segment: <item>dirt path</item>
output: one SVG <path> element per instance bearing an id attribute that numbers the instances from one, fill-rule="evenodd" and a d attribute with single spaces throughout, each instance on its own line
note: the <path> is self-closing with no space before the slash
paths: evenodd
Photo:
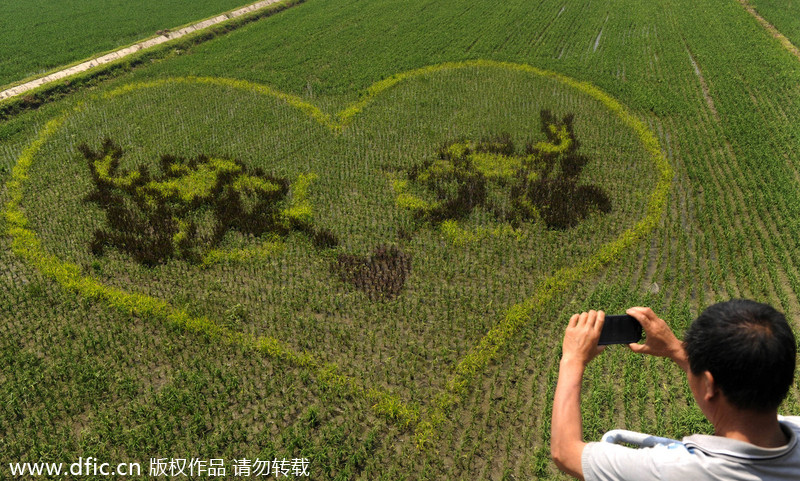
<path id="1" fill-rule="evenodd" d="M 108 63 L 147 48 L 181 37 L 185 35 L 220 23 L 225 21 L 257 10 L 277 2 L 281 0 L 262 0 L 236 10 L 219 15 L 213 18 L 196 23 L 175 31 L 168 31 L 157 37 L 149 39 L 73 66 L 16 86 L 0 92 L 0 101 L 16 96 L 45 84 L 85 71 L 97 66 Z"/>
<path id="2" fill-rule="evenodd" d="M 759 14 L 751 4 L 746 0 L 738 0 L 741 5 L 775 38 L 778 39 L 782 46 L 800 60 L 800 50 L 774 26 Z"/>

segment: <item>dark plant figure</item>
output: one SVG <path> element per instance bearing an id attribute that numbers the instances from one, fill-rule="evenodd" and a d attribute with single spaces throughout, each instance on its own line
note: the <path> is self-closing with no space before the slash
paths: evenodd
<path id="1" fill-rule="evenodd" d="M 348 283 L 365 292 L 372 299 L 388 300 L 394 298 L 400 293 L 411 270 L 411 257 L 395 246 L 378 246 L 369 257 L 349 254 L 339 254 L 334 269 L 342 281 Z"/>
<path id="2" fill-rule="evenodd" d="M 541 128 L 547 140 L 528 144 L 523 154 L 516 154 L 514 145 L 508 134 L 478 141 L 460 140 L 445 144 L 438 152 L 437 158 L 410 169 L 407 173 L 407 179 L 395 182 L 398 205 L 411 210 L 417 220 L 435 225 L 467 218 L 478 206 L 486 209 L 497 219 L 514 225 L 540 219 L 551 229 L 564 229 L 574 226 L 593 211 L 608 213 L 611 209 L 611 200 L 599 186 L 578 184 L 580 175 L 589 159 L 578 153 L 579 143 L 575 137 L 572 113 L 560 120 L 545 109 L 541 113 Z"/>
<path id="3" fill-rule="evenodd" d="M 108 229 L 97 229 L 89 247 L 94 255 L 101 255 L 109 247 L 125 252 L 142 265 L 152 266 L 177 258 L 196 263 L 201 261 L 204 252 L 219 245 L 228 231 L 233 230 L 249 235 L 258 236 L 267 233 L 285 235 L 293 229 L 309 233 L 314 240 L 329 246 L 337 244 L 334 235 L 326 231 L 316 231 L 301 211 L 288 208 L 287 195 L 290 188 L 288 180 L 266 174 L 260 169 L 248 169 L 241 161 L 208 157 L 203 155 L 190 159 L 166 155 L 161 158 L 160 174 L 152 175 L 144 165 L 131 171 L 119 168 L 123 151 L 109 139 L 105 139 L 97 152 L 84 144 L 78 147 L 87 161 L 94 187 L 86 199 L 105 211 Z"/>
<path id="4" fill-rule="evenodd" d="M 574 114 L 567 114 L 560 122 L 549 110 L 542 110 L 541 115 L 541 129 L 548 140 L 533 145 L 529 143 L 526 147 L 528 158 L 537 159 L 532 163 L 534 170 L 521 169 L 511 190 L 512 203 L 521 219 L 528 220 L 533 216 L 531 205 L 549 228 L 566 229 L 574 226 L 593 211 L 608 213 L 611 209 L 611 200 L 601 187 L 592 185 L 579 185 L 578 180 L 583 169 L 589 159 L 578 153 L 579 143 L 574 132 L 573 126 Z"/>

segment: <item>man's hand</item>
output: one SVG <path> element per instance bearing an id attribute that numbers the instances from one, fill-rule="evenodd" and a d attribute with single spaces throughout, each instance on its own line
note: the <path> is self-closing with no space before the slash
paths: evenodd
<path id="1" fill-rule="evenodd" d="M 564 336 L 562 352 L 562 362 L 578 362 L 584 367 L 603 350 L 606 346 L 598 346 L 598 343 L 604 322 L 605 318 L 605 312 L 591 310 L 588 312 L 573 315 L 570 320 Z"/>
<path id="2" fill-rule="evenodd" d="M 675 362 L 686 372 L 689 368 L 688 359 L 682 343 L 675 335 L 665 321 L 661 319 L 648 307 L 632 307 L 625 312 L 638 320 L 642 326 L 646 334 L 646 342 L 643 344 L 633 343 L 628 345 L 631 350 L 638 353 L 647 354 L 660 357 L 666 357 L 671 359 Z"/>

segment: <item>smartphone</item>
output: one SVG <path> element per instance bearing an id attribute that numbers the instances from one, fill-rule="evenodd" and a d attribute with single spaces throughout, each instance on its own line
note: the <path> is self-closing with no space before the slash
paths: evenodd
<path id="1" fill-rule="evenodd" d="M 606 315 L 603 327 L 598 344 L 599 345 L 622 344 L 628 344 L 637 342 L 641 340 L 643 329 L 639 321 L 629 315 Z"/>

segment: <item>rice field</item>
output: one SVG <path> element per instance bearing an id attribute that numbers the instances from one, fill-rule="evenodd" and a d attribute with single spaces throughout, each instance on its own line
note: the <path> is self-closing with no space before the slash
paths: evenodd
<path id="1" fill-rule="evenodd" d="M 789 38 L 796 47 L 800 41 L 800 3 L 792 1 L 753 0 L 748 2 L 753 8 L 782 34 Z"/>
<path id="2" fill-rule="evenodd" d="M 0 45 L 0 86 L 13 83 L 115 48 L 127 45 L 141 39 L 154 36 L 160 31 L 164 31 L 225 12 L 252 3 L 245 0 L 207 0 L 192 2 L 190 6 L 181 2 L 169 1 L 152 2 L 56 1 L 4 1 L 0 25 L 4 40 Z"/>
<path id="3" fill-rule="evenodd" d="M 632 305 L 650 305 L 680 333 L 707 304 L 735 296 L 773 303 L 798 326 L 798 184 L 800 62 L 735 0 L 522 2 L 309 1 L 32 109 L 0 122 L 0 169 L 3 236 L 0 241 L 0 317 L 7 333 L 0 342 L 0 479 L 14 462 L 73 462 L 87 455 L 108 463 L 140 462 L 146 472 L 154 458 L 223 459 L 233 479 L 233 460 L 308 459 L 309 479 L 562 479 L 549 458 L 549 422 L 563 328 L 572 313 L 594 307 L 617 313 Z M 584 429 L 587 439 L 598 439 L 607 429 L 626 428 L 672 437 L 710 430 L 677 367 L 616 347 L 591 364 L 584 386 Z M 796 414 L 799 394 L 795 388 L 781 411 Z"/>

